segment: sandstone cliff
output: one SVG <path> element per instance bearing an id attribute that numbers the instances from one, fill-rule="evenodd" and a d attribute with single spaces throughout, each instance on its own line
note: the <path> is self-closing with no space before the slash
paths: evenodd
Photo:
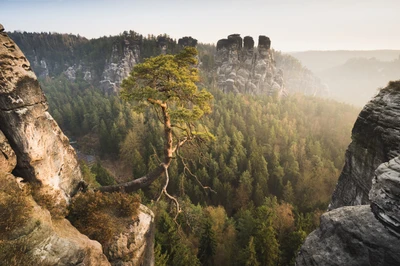
<path id="1" fill-rule="evenodd" d="M 15 222 L 18 211 L 23 208 L 17 225 L 11 229 L 7 224 L 0 236 L 0 259 L 6 259 L 7 250 L 17 250 L 31 261 L 22 261 L 19 265 L 116 265 L 154 265 L 153 250 L 154 226 L 154 214 L 144 206 L 141 207 L 136 223 L 129 224 L 123 234 L 114 237 L 115 245 L 108 249 L 111 254 L 103 254 L 102 246 L 79 232 L 63 215 L 71 198 L 78 192 L 82 178 L 74 149 L 69 144 L 69 140 L 62 132 L 47 110 L 47 101 L 33 72 L 28 61 L 18 47 L 8 36 L 0 23 L 0 199 L 0 209 L 2 216 L 1 227 L 4 221 Z M 61 213 L 56 218 L 46 204 L 38 204 L 31 190 L 26 183 L 37 184 L 39 190 L 47 195 L 49 204 Z M 11 207 L 6 203 L 13 203 L 17 208 Z M 15 260 L 19 253 L 11 254 Z"/>
<path id="2" fill-rule="evenodd" d="M 30 182 L 37 181 L 59 192 L 67 200 L 77 191 L 78 183 L 82 180 L 74 149 L 69 144 L 68 138 L 63 134 L 55 121 L 48 112 L 47 101 L 31 68 L 30 64 L 17 46 L 4 32 L 0 32 L 0 64 L 1 68 L 0 85 L 0 129 L 8 140 L 17 156 L 17 165 L 13 173 Z"/>
<path id="3" fill-rule="evenodd" d="M 381 163 L 386 162 L 400 154 L 400 110 L 399 106 L 400 100 L 400 91 L 398 90 L 399 82 L 391 82 L 387 88 L 383 89 L 364 107 L 355 123 L 352 132 L 352 141 L 347 150 L 345 160 L 345 165 L 341 174 L 330 205 L 329 209 L 334 209 L 343 206 L 349 206 L 365 204 L 369 204 L 368 194 L 371 188 L 374 171 Z"/>
<path id="4" fill-rule="evenodd" d="M 309 265 L 400 265 L 400 218 L 399 214 L 400 176 L 400 157 L 394 157 L 398 154 L 400 142 L 398 138 L 399 128 L 400 81 L 392 82 L 384 89 L 362 110 L 353 130 L 353 140 L 346 154 L 346 164 L 341 175 L 330 206 L 332 210 L 322 215 L 320 227 L 308 236 L 300 251 L 296 261 L 297 266 Z"/>
<path id="5" fill-rule="evenodd" d="M 254 48 L 254 41 L 252 37 L 247 36 L 242 39 L 239 34 L 232 34 L 226 39 L 219 40 L 217 44 L 217 52 L 216 59 L 218 82 L 219 87 L 226 92 L 260 94 L 276 94 L 281 95 L 286 93 L 282 71 L 276 68 L 272 53 L 270 49 L 271 43 L 270 39 L 265 36 L 259 36 L 258 47 Z"/>

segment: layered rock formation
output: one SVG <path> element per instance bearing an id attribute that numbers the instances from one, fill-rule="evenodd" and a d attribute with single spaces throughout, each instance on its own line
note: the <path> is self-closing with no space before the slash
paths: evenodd
<path id="1" fill-rule="evenodd" d="M 353 140 L 346 154 L 346 164 L 340 177 L 330 208 L 334 209 L 321 216 L 320 227 L 308 236 L 300 251 L 296 261 L 296 265 L 375 265 L 400 265 L 400 161 L 400 157 L 395 157 L 399 151 L 400 139 L 398 138 L 399 128 L 400 81 L 389 83 L 388 87 L 382 90 L 362 111 L 353 129 Z M 391 158 L 390 162 L 380 163 Z"/>
<path id="2" fill-rule="evenodd" d="M 135 43 L 131 44 L 128 40 L 125 40 L 125 44 L 123 48 L 123 56 L 121 57 L 118 50 L 117 46 L 113 45 L 111 56 L 107 61 L 104 69 L 100 83 L 103 89 L 107 91 L 118 91 L 122 82 L 129 74 L 135 65 L 139 62 L 140 54 L 140 50 L 139 45 Z"/>
<path id="3" fill-rule="evenodd" d="M 1 68 L 0 83 L 0 129 L 10 143 L 17 156 L 17 165 L 13 172 L 30 182 L 37 181 L 45 186 L 49 186 L 55 191 L 59 191 L 61 196 L 68 200 L 76 191 L 78 183 L 82 180 L 74 149 L 69 145 L 69 139 L 63 134 L 55 121 L 47 111 L 48 107 L 47 101 L 31 68 L 29 63 L 23 54 L 13 41 L 2 31 L 0 37 L 0 64 Z"/>
<path id="4" fill-rule="evenodd" d="M 395 88 L 399 86 L 399 82 L 391 82 L 387 88 L 381 90 L 378 95 L 371 100 L 361 111 L 352 131 L 352 141 L 347 150 L 345 160 L 345 165 L 341 174 L 329 208 L 331 210 L 343 206 L 349 206 L 365 204 L 369 204 L 369 200 L 368 195 L 371 187 L 375 169 L 382 163 L 386 162 L 400 154 L 400 90 Z"/>
<path id="5" fill-rule="evenodd" d="M 387 227 L 387 229 L 399 238 L 400 238 L 400 158 L 397 157 L 379 166 L 375 173 L 376 173 L 373 181 L 373 185 L 369 195 L 371 202 L 371 207 L 373 212 L 379 221 Z"/>
<path id="6" fill-rule="evenodd" d="M 260 94 L 276 94 L 281 95 L 286 93 L 283 78 L 283 72 L 275 67 L 275 63 L 270 49 L 271 43 L 270 39 L 265 36 L 259 36 L 257 49 L 254 45 L 253 37 L 247 36 L 242 39 L 239 34 L 232 34 L 226 39 L 222 39 L 217 42 L 217 51 L 216 60 L 218 80 L 219 87 L 226 92 Z"/>
<path id="7" fill-rule="evenodd" d="M 321 221 L 320 228 L 310 234 L 307 238 L 301 249 L 296 261 L 297 266 L 309 265 L 328 266 L 332 265 L 341 266 L 357 266 L 361 265 L 380 266 L 399 265 L 400 261 L 400 239 L 388 232 L 387 228 L 375 218 L 368 204 L 361 206 L 351 206 L 339 208 L 329 212 L 321 216 Z"/>
<path id="8" fill-rule="evenodd" d="M 40 183 L 39 187 L 51 200 L 51 204 L 64 211 L 71 197 L 78 191 L 82 178 L 74 149 L 69 144 L 69 140 L 62 132 L 55 121 L 47 111 L 47 101 L 32 70 L 28 61 L 15 43 L 9 38 L 0 23 L 0 195 L 6 198 L 13 196 L 6 189 L 11 187 L 26 198 L 27 203 L 32 210 L 24 215 L 26 223 L 13 231 L 0 234 L 0 244 L 4 245 L 8 244 L 13 245 L 18 241 L 22 241 L 24 253 L 28 254 L 36 260 L 47 265 L 154 265 L 153 249 L 154 227 L 154 216 L 150 210 L 142 205 L 136 222 L 128 226 L 124 234 L 115 237 L 115 246 L 111 248 L 112 254 L 107 254 L 110 260 L 103 254 L 102 246 L 81 233 L 62 217 L 54 218 L 46 208 L 37 204 L 30 193 L 23 191 L 27 189 L 25 183 Z M 0 207 L 7 208 L 4 204 L 0 200 Z M 10 217 L 1 217 L 2 220 Z"/>

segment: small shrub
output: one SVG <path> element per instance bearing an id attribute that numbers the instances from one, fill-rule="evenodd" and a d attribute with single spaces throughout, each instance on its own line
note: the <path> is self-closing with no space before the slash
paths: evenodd
<path id="1" fill-rule="evenodd" d="M 30 214 L 32 210 L 32 207 L 28 199 L 29 195 L 26 190 L 20 189 L 15 181 L 6 179 L 5 176 L 1 176 L 0 180 L 0 240 L 5 239 L 10 232 L 25 225 L 29 219 Z"/>
<path id="2" fill-rule="evenodd" d="M 31 193 L 33 197 L 37 204 L 47 209 L 51 213 L 52 218 L 57 219 L 61 219 L 67 217 L 68 213 L 67 203 L 60 191 L 56 191 L 49 187 L 44 187 L 38 184 L 31 184 Z"/>
<path id="3" fill-rule="evenodd" d="M 68 218 L 75 227 L 81 232 L 90 238 L 98 241 L 104 246 L 106 246 L 114 236 L 121 233 L 129 222 L 133 223 L 133 219 L 137 214 L 140 203 L 140 199 L 138 195 L 131 195 L 123 193 L 109 193 L 93 192 L 89 191 L 89 192 L 78 194 L 73 200 L 70 206 L 70 212 Z"/>

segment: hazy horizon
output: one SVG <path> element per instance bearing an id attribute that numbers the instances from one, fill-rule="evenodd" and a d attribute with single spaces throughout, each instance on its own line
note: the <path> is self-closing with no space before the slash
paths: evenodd
<path id="1" fill-rule="evenodd" d="M 395 50 L 400 48 L 400 38 L 397 27 L 400 23 L 400 18 L 397 14 L 400 4 L 397 0 L 378 1 L 374 0 L 360 1 L 325 1 L 307 0 L 299 2 L 294 0 L 273 1 L 269 0 L 234 1 L 213 1 L 207 0 L 186 2 L 181 0 L 163 1 L 158 0 L 136 1 L 110 1 L 106 0 L 98 1 L 88 0 L 84 1 L 70 0 L 0 0 L 3 15 L 0 22 L 8 32 L 16 30 L 31 32 L 54 32 L 80 35 L 90 39 L 105 36 L 119 34 L 126 30 L 132 30 L 143 35 L 152 34 L 156 35 L 165 33 L 176 39 L 185 36 L 191 36 L 203 43 L 214 43 L 232 33 L 238 33 L 243 36 L 250 35 L 256 40 L 260 34 L 271 37 L 273 48 L 287 52 L 306 51 L 369 50 Z"/>

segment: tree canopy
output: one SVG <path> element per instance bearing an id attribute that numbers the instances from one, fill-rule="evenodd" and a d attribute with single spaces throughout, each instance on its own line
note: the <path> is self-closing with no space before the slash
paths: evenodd
<path id="1" fill-rule="evenodd" d="M 153 108 L 164 130 L 164 157 L 162 161 L 155 169 L 144 176 L 129 182 L 122 184 L 101 187 L 101 191 L 107 192 L 118 191 L 132 192 L 147 186 L 169 169 L 168 168 L 174 155 L 185 142 L 192 141 L 199 141 L 212 137 L 205 128 L 200 126 L 198 122 L 204 115 L 211 112 L 211 105 L 212 95 L 204 89 L 198 90 L 196 83 L 199 79 L 197 64 L 197 50 L 192 47 L 186 47 L 179 54 L 173 55 L 162 55 L 155 57 L 151 57 L 140 64 L 136 65 L 131 73 L 122 83 L 121 97 L 126 100 L 134 102 L 137 110 L 141 110 L 145 108 Z"/>

